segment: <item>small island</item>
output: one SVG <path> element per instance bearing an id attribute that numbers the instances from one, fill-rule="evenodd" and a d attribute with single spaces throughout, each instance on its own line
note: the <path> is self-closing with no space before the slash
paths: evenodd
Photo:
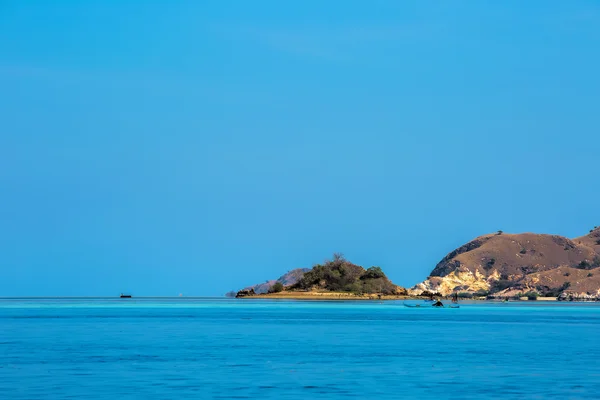
<path id="1" fill-rule="evenodd" d="M 285 299 L 327 300 L 394 299 L 401 299 L 409 297 L 406 289 L 392 283 L 383 272 L 380 267 L 374 266 L 366 269 L 347 260 L 339 253 L 335 253 L 332 259 L 320 264 L 315 265 L 312 269 L 301 269 L 291 271 L 277 280 L 243 289 L 237 292 L 236 297 L 241 298 L 249 297 L 254 298 Z"/>

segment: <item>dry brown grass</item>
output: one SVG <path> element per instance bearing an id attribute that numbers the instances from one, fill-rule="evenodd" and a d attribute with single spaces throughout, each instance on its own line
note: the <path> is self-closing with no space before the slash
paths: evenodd
<path id="1" fill-rule="evenodd" d="M 343 292 L 323 292 L 309 291 L 305 292 L 297 291 L 284 291 L 282 292 L 258 295 L 249 297 L 251 299 L 261 298 L 266 299 L 284 299 L 307 300 L 394 300 L 411 298 L 410 296 L 388 295 L 383 295 L 379 296 L 376 294 L 355 294 Z"/>

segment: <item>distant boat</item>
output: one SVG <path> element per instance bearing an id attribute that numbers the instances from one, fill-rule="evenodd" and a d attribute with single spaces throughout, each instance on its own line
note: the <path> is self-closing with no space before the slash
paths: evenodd
<path id="1" fill-rule="evenodd" d="M 405 307 L 414 308 L 459 308 L 461 307 L 457 304 L 444 305 L 441 301 L 437 301 L 436 303 L 426 302 L 428 301 L 422 301 L 421 303 L 415 302 L 417 303 L 408 303 L 404 300 L 403 304 Z"/>
<path id="2" fill-rule="evenodd" d="M 120 298 L 131 298 L 132 296 L 130 295 L 121 293 L 120 296 Z"/>

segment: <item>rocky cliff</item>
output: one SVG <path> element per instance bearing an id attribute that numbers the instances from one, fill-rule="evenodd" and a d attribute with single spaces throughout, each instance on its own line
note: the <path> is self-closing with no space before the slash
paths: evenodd
<path id="1" fill-rule="evenodd" d="M 552 235 L 527 233 L 519 234 L 508 234 L 501 232 L 485 235 L 477 238 L 451 252 L 438 263 L 426 280 L 411 289 L 412 294 L 418 294 L 424 291 L 437 292 L 446 295 L 456 292 L 509 295 L 528 292 L 534 292 L 540 295 L 556 295 L 568 291 L 596 296 L 600 294 L 600 227 L 596 227 L 587 235 L 573 239 Z"/>

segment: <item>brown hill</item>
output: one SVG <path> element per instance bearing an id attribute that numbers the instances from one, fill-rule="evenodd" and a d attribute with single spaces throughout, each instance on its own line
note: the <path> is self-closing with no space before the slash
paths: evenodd
<path id="1" fill-rule="evenodd" d="M 341 254 L 334 254 L 333 259 L 322 264 L 315 265 L 312 269 L 297 269 L 292 279 L 284 279 L 288 274 L 280 278 L 277 282 L 282 283 L 276 291 L 273 286 L 276 281 L 271 281 L 241 290 L 237 293 L 236 297 L 244 297 L 273 291 L 278 292 L 284 290 L 288 293 L 295 292 L 328 293 L 340 293 L 344 292 L 356 295 L 370 294 L 389 295 L 405 295 L 407 290 L 392 283 L 379 267 L 371 267 L 367 269 L 347 261 Z"/>
<path id="2" fill-rule="evenodd" d="M 550 294 L 559 293 L 568 289 L 583 293 L 600 294 L 600 276 L 589 270 L 600 267 L 600 228 L 595 228 L 588 235 L 572 240 L 561 236 L 529 233 L 517 234 L 505 234 L 500 232 L 479 237 L 451 252 L 438 263 L 427 280 L 411 289 L 416 294 L 424 291 L 439 292 L 446 295 L 455 292 L 505 293 L 511 289 L 519 291 L 535 291 L 541 294 Z"/>
<path id="3" fill-rule="evenodd" d="M 588 233 L 590 234 L 574 239 L 574 242 L 585 246 L 594 249 L 596 253 L 600 254 L 600 227 L 595 227 Z"/>
<path id="4" fill-rule="evenodd" d="M 525 285 L 531 287 L 538 287 L 555 288 L 565 285 L 565 290 L 571 291 L 577 293 L 596 293 L 600 287 L 600 268 L 596 268 L 589 270 L 567 267 L 557 267 L 559 268 L 538 273 L 534 273 L 527 276 L 524 281 Z M 568 286 L 565 282 L 569 282 Z"/>
<path id="5" fill-rule="evenodd" d="M 256 294 L 263 294 L 268 292 L 272 288 L 274 284 L 279 282 L 284 286 L 292 285 L 296 283 L 303 277 L 306 272 L 311 270 L 308 268 L 299 268 L 290 271 L 275 280 L 270 280 L 260 284 L 258 284 L 244 288 L 242 291 L 248 291 L 252 290 Z"/>

